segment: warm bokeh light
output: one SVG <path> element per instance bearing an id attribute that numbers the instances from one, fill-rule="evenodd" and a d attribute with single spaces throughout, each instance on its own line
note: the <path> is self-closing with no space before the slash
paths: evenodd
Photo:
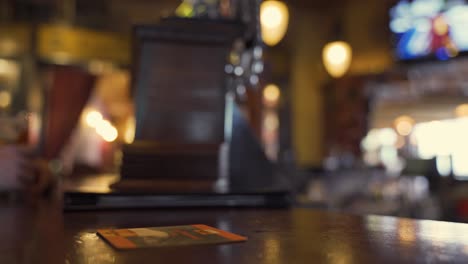
<path id="1" fill-rule="evenodd" d="M 263 240 L 264 245 L 263 250 L 263 254 L 265 257 L 265 263 L 280 263 L 282 250 L 281 243 L 279 237 L 277 237 L 273 235 L 269 235 L 266 239 Z"/>
<path id="2" fill-rule="evenodd" d="M 102 120 L 98 125 L 96 128 L 96 132 L 106 141 L 108 142 L 112 142 L 116 140 L 118 136 L 118 132 L 116 128 L 110 124 L 110 122 L 106 120 Z"/>
<path id="3" fill-rule="evenodd" d="M 11 103 L 11 94 L 7 91 L 0 91 L 0 108 L 7 108 Z"/>
<path id="4" fill-rule="evenodd" d="M 280 90 L 278 86 L 273 84 L 269 84 L 264 88 L 263 93 L 264 100 L 269 104 L 273 104 L 273 105 L 277 103 L 280 97 Z"/>
<path id="5" fill-rule="evenodd" d="M 131 117 L 133 118 L 129 118 L 126 123 L 126 127 L 124 135 L 124 142 L 128 144 L 132 143 L 134 140 L 135 135 L 136 123 L 135 118 Z"/>
<path id="6" fill-rule="evenodd" d="M 377 129 L 371 129 L 364 138 L 361 143 L 361 148 L 366 151 L 373 151 L 377 150 L 380 146 L 379 130 Z"/>
<path id="7" fill-rule="evenodd" d="M 444 18 L 440 17 L 438 17 L 434 19 L 433 24 L 433 29 L 436 34 L 440 36 L 442 36 L 446 35 L 449 31 L 449 27 L 447 23 Z"/>
<path id="8" fill-rule="evenodd" d="M 397 135 L 393 129 L 389 128 L 382 128 L 384 129 L 380 129 L 378 136 L 379 140 L 381 145 L 386 146 L 394 146 L 396 143 L 398 138 Z"/>
<path id="9" fill-rule="evenodd" d="M 406 219 L 402 219 L 398 221 L 398 237 L 401 242 L 406 243 L 413 243 L 417 238 L 417 225 L 413 221 Z"/>
<path id="10" fill-rule="evenodd" d="M 9 66 L 9 62 L 7 60 L 1 59 L 0 60 L 0 73 L 3 73 L 8 71 Z"/>
<path id="11" fill-rule="evenodd" d="M 116 66 L 111 62 L 100 60 L 94 59 L 96 60 L 91 60 L 88 64 L 88 69 L 92 74 L 99 75 L 108 74 L 112 73 L 116 71 Z"/>
<path id="12" fill-rule="evenodd" d="M 458 106 L 457 106 L 455 110 L 455 115 L 458 117 L 468 117 L 468 104 L 462 104 Z"/>
<path id="13" fill-rule="evenodd" d="M 439 155 L 446 155 L 450 154 L 461 146 L 464 148 L 465 143 L 458 133 L 466 133 L 467 129 L 458 123 L 437 121 L 430 121 L 432 122 L 419 123 L 414 126 L 414 136 L 417 146 L 418 156 L 423 159 L 429 159 Z"/>
<path id="14" fill-rule="evenodd" d="M 85 120 L 87 125 L 93 128 L 97 128 L 102 121 L 103 121 L 103 117 L 102 114 L 97 111 L 93 110 L 91 110 L 87 112 L 85 116 Z"/>
<path id="15" fill-rule="evenodd" d="M 1 59 L 0 60 L 0 73 L 2 78 L 6 78 L 6 80 L 10 79 L 11 78 L 15 78 L 19 71 L 18 66 L 18 64 L 11 60 Z"/>
<path id="16" fill-rule="evenodd" d="M 279 120 L 277 115 L 271 113 L 267 115 L 266 116 L 264 120 L 264 126 L 268 131 L 272 131 L 276 130 L 279 126 Z"/>
<path id="17" fill-rule="evenodd" d="M 328 73 L 333 77 L 338 78 L 342 76 L 346 73 L 350 66 L 352 57 L 352 51 L 351 46 L 347 43 L 343 41 L 335 41 L 333 42 L 327 43 L 323 49 L 322 57 L 324 65 Z"/>
<path id="18" fill-rule="evenodd" d="M 280 9 L 276 4 L 277 3 L 273 2 L 267 1 L 265 5 L 263 6 L 261 16 L 261 21 L 265 27 L 271 28 L 275 28 L 279 26 L 280 26 L 283 15 Z"/>
<path id="19" fill-rule="evenodd" d="M 262 2 L 260 9 L 260 17 L 262 38 L 265 43 L 270 46 L 273 46 L 280 42 L 284 36 L 287 30 L 289 17 L 289 12 L 287 6 L 282 2 L 274 0 L 269 0 Z"/>
<path id="20" fill-rule="evenodd" d="M 401 116 L 397 118 L 396 118 L 394 122 L 394 124 L 395 128 L 399 135 L 403 136 L 407 136 L 410 135 L 413 129 L 414 121 L 414 119 L 408 116 Z"/>
<path id="21" fill-rule="evenodd" d="M 82 116 L 82 122 L 89 127 L 95 130 L 95 131 L 104 141 L 111 142 L 115 141 L 118 137 L 118 131 L 109 121 L 104 119 L 103 115 L 98 111 L 91 108 L 87 108 L 84 112 Z"/>
<path id="22" fill-rule="evenodd" d="M 182 3 L 176 8 L 175 13 L 177 16 L 182 17 L 188 18 L 193 17 L 194 11 L 194 10 L 193 6 L 186 1 L 182 1 Z"/>

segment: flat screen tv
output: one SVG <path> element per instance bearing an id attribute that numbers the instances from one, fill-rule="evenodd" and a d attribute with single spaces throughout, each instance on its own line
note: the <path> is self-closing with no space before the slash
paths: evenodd
<path id="1" fill-rule="evenodd" d="M 460 54 L 468 52 L 468 0 L 399 0 L 390 10 L 390 20 L 389 25 L 394 37 L 395 55 L 399 60 L 408 61 L 422 59 L 428 59 L 447 60 L 459 56 Z"/>

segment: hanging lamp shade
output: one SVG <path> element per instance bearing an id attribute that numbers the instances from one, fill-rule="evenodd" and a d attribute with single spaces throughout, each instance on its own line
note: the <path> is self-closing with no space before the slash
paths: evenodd
<path id="1" fill-rule="evenodd" d="M 350 45 L 346 42 L 342 41 L 334 41 L 325 45 L 322 52 L 322 57 L 324 65 L 327 71 L 332 77 L 337 78 L 341 77 L 346 73 L 350 66 L 352 57 L 352 49 Z"/>
<path id="2" fill-rule="evenodd" d="M 273 46 L 280 42 L 284 36 L 286 32 L 288 27 L 289 17 L 289 12 L 286 4 L 280 1 L 274 0 L 266 0 L 268 1 L 263 1 L 260 7 L 260 12 L 261 32 L 262 38 L 265 44 L 269 46 Z"/>

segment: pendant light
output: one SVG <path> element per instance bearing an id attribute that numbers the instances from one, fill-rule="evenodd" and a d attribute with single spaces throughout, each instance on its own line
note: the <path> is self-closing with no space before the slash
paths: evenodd
<path id="1" fill-rule="evenodd" d="M 340 23 L 334 27 L 334 38 L 329 42 L 325 45 L 322 51 L 322 58 L 325 68 L 330 75 L 335 78 L 339 78 L 343 76 L 348 70 L 351 64 L 352 56 L 352 48 L 347 42 L 343 40 L 343 36 Z"/>
<path id="2" fill-rule="evenodd" d="M 283 38 L 286 32 L 288 27 L 289 17 L 289 12 L 286 4 L 280 1 L 276 0 L 266 0 L 261 3 L 260 10 L 261 36 L 262 35 L 263 42 L 269 46 L 273 46 L 280 42 Z"/>

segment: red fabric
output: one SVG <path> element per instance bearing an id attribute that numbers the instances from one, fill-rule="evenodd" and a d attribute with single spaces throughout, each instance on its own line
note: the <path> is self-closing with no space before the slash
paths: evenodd
<path id="1" fill-rule="evenodd" d="M 58 157 L 64 145 L 67 141 L 80 118 L 81 113 L 88 100 L 95 83 L 95 77 L 87 72 L 77 67 L 67 66 L 52 66 L 52 75 L 51 88 L 47 91 L 46 102 L 46 115 L 44 119 L 45 130 L 44 141 L 42 152 L 43 157 L 47 159 L 54 159 Z"/>

